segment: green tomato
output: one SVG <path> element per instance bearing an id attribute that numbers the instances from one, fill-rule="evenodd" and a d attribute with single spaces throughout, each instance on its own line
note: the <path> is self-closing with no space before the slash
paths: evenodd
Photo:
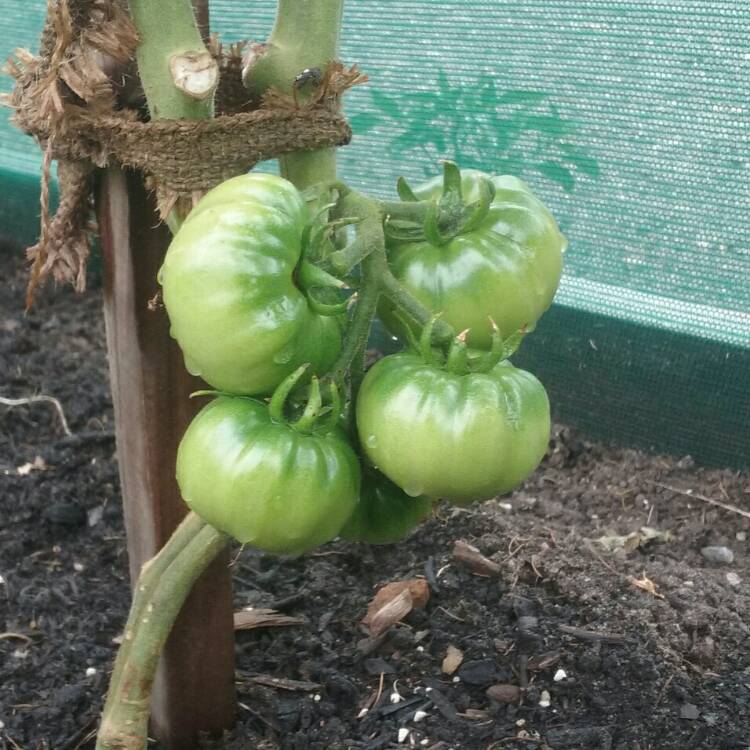
<path id="1" fill-rule="evenodd" d="M 489 349 L 493 328 L 490 317 L 505 338 L 523 327 L 532 328 L 551 303 L 561 278 L 562 256 L 567 244 L 551 214 L 525 183 L 511 175 L 490 177 L 496 192 L 486 214 L 478 226 L 438 246 L 427 241 L 409 242 L 390 241 L 388 250 L 389 264 L 394 275 L 423 305 L 435 313 L 441 312 L 443 319 L 458 331 L 470 329 L 467 341 L 470 347 Z M 476 201 L 480 194 L 479 181 L 490 176 L 475 170 L 461 170 L 461 192 L 466 201 Z M 385 300 L 379 305 L 379 314 L 386 328 L 404 339 L 403 323 L 395 316 L 393 307 Z M 443 178 L 436 178 L 412 191 L 419 200 L 438 200 L 443 192 Z"/>
<path id="2" fill-rule="evenodd" d="M 250 398 L 224 396 L 215 399 L 200 411 L 189 426 L 179 446 L 177 458 L 177 482 L 188 506 L 213 526 L 240 541 L 273 553 L 301 553 L 335 538 L 356 507 L 360 488 L 360 471 L 358 458 L 339 429 L 324 433 L 302 433 L 287 424 L 273 419 L 266 405 Z"/>
<path id="3" fill-rule="evenodd" d="M 207 193 L 198 203 L 172 241 L 159 274 L 164 302 L 170 319 L 171 331 L 184 353 L 187 368 L 218 390 L 247 395 L 267 394 L 302 363 L 311 363 L 313 372 L 325 372 L 334 361 L 341 347 L 341 327 L 338 318 L 318 314 L 302 289 L 298 270 L 303 232 L 309 218 L 304 199 L 290 182 L 273 175 L 253 173 L 230 179 Z"/>
<path id="4" fill-rule="evenodd" d="M 463 503 L 488 498 L 512 490 L 536 468 L 546 451 L 550 430 L 549 402 L 543 386 L 532 374 L 514 367 L 507 361 L 500 362 L 487 373 L 471 372 L 457 373 L 438 365 L 427 363 L 418 354 L 402 353 L 383 358 L 368 371 L 361 386 L 356 406 L 357 426 L 363 450 L 375 466 L 411 496 L 427 495 Z"/>
<path id="5" fill-rule="evenodd" d="M 341 532 L 341 536 L 350 541 L 361 542 L 372 544 L 389 544 L 401 540 L 429 515 L 432 509 L 432 501 L 426 497 L 410 497 L 381 473 L 372 469 L 364 471 L 359 502 L 353 514 Z"/>

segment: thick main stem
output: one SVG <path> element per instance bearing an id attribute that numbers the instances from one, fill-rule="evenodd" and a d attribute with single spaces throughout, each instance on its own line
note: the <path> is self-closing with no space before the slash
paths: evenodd
<path id="1" fill-rule="evenodd" d="M 140 39 L 136 52 L 139 76 L 146 97 L 151 119 L 194 119 L 211 118 L 214 114 L 213 94 L 218 82 L 218 67 L 204 44 L 191 0 L 130 0 L 129 8 Z M 177 205 L 165 221 L 175 234 L 185 217 L 186 211 Z"/>
<path id="2" fill-rule="evenodd" d="M 329 61 L 336 59 L 343 11 L 343 0 L 279 0 L 275 23 L 266 47 L 245 72 L 245 85 L 256 96 L 262 95 L 271 85 L 287 93 L 293 90 L 297 76 L 305 69 L 317 68 L 323 70 Z M 281 174 L 302 190 L 321 182 L 334 180 L 336 175 L 336 162 L 335 149 L 328 148 L 312 151 L 301 151 L 282 156 L 279 160 Z M 302 100 L 305 95 L 303 86 L 297 94 Z"/>
<path id="3" fill-rule="evenodd" d="M 229 541 L 228 537 L 190 513 L 156 557 L 144 567 L 136 587 L 135 596 L 124 634 L 123 643 L 116 661 L 111 685 L 96 744 L 96 750 L 142 750 L 146 746 L 151 688 L 161 652 L 175 620 L 195 582 Z"/>
<path id="4" fill-rule="evenodd" d="M 172 535 L 169 541 L 155 557 L 145 563 L 142 568 L 136 586 L 136 595 L 131 605 L 130 618 L 134 622 L 141 619 L 141 613 L 146 601 L 150 599 L 159 581 L 176 557 L 195 536 L 205 524 L 197 515 L 190 513 L 185 518 Z M 105 717 L 111 710 L 111 704 L 118 692 L 124 663 L 128 661 L 133 639 L 123 639 L 117 657 L 111 677 L 109 690 L 103 713 Z"/>
<path id="5" fill-rule="evenodd" d="M 190 86 L 180 89 L 175 78 L 173 61 L 187 55 L 204 60 L 208 70 L 210 56 L 203 42 L 195 17 L 191 0 L 129 0 L 130 11 L 140 39 L 136 54 L 140 80 L 143 86 L 152 119 L 199 119 L 213 116 L 213 97 L 210 91 L 201 99 L 197 93 L 189 94 Z M 193 72 L 193 79 L 205 80 L 205 75 Z"/>

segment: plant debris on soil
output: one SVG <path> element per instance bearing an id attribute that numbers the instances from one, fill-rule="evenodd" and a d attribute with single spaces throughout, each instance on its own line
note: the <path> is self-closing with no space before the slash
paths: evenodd
<path id="1" fill-rule="evenodd" d="M 689 457 L 673 458 L 591 443 L 568 428 L 557 426 L 543 466 L 514 494 L 464 509 L 439 504 L 434 516 L 399 546 L 373 547 L 336 541 L 300 558 L 278 558 L 245 548 L 234 564 L 236 630 L 238 722 L 224 738 L 203 740 L 205 749 L 380 750 L 395 748 L 510 750 L 668 750 L 750 748 L 750 571 L 747 536 L 750 531 L 750 475 L 696 467 Z M 72 434 L 65 434 L 56 405 L 47 400 L 0 407 L 0 744 L 11 750 L 71 750 L 90 748 L 130 597 L 100 299 L 96 288 L 80 298 L 66 289 L 45 291 L 27 316 L 23 312 L 25 268 L 4 254 L 5 281 L 0 287 L 0 398 L 52 397 L 58 401 Z M 405 605 L 373 633 L 363 621 L 379 588 L 402 581 L 374 607 Z M 414 604 L 415 580 L 427 596 Z"/>

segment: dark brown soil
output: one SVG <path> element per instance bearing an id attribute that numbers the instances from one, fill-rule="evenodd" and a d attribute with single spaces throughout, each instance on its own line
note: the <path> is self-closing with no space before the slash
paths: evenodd
<path id="1" fill-rule="evenodd" d="M 305 618 L 306 624 L 237 633 L 238 726 L 230 736 L 205 747 L 309 750 L 380 749 L 401 747 L 516 750 L 592 748 L 627 750 L 750 748 L 750 699 L 748 518 L 705 502 L 706 497 L 750 511 L 750 476 L 695 467 L 689 458 L 676 459 L 593 444 L 565 428 L 558 428 L 543 467 L 514 495 L 464 510 L 440 506 L 437 515 L 400 546 L 371 548 L 336 542 L 299 559 L 277 559 L 246 549 L 235 567 L 235 606 L 268 606 Z M 10 399 L 44 393 L 59 398 L 74 436 L 65 436 L 50 403 L 0 409 L 0 746 L 24 750 L 93 748 L 92 736 L 129 597 L 99 294 L 94 290 L 80 299 L 67 290 L 44 293 L 28 317 L 22 313 L 24 274 L 3 264 L 8 277 L 0 287 L 0 396 Z M 383 582 L 425 576 L 432 592 L 428 605 L 391 629 L 380 643 L 369 642 L 359 623 L 377 586 Z M 482 578 L 451 557 L 457 539 L 465 539 L 501 565 L 500 575 Z M 595 539 L 638 531 L 645 526 L 669 533 L 669 539 L 611 552 Z M 522 687 L 520 704 L 493 703 L 485 693 L 492 684 Z M 727 545 L 735 554 L 732 564 L 709 563 L 700 552 L 707 545 Z M 314 683 L 287 690 L 257 685 L 258 674 Z M 453 678 L 440 669 L 449 645 L 461 650 L 465 659 Z M 364 714 L 360 709 L 382 684 L 382 697 Z"/>

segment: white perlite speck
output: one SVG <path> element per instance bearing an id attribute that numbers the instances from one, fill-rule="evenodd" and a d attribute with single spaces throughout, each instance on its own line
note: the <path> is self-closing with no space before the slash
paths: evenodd
<path id="1" fill-rule="evenodd" d="M 538 705 L 543 708 L 548 708 L 551 704 L 551 698 L 550 693 L 546 690 L 542 690 L 540 698 Z"/>
<path id="2" fill-rule="evenodd" d="M 553 679 L 556 682 L 560 682 L 567 678 L 567 672 L 566 674 L 565 670 L 560 668 L 555 673 Z"/>
<path id="3" fill-rule="evenodd" d="M 404 743 L 407 739 L 409 735 L 410 731 L 408 728 L 403 727 L 398 730 L 398 743 Z"/>

